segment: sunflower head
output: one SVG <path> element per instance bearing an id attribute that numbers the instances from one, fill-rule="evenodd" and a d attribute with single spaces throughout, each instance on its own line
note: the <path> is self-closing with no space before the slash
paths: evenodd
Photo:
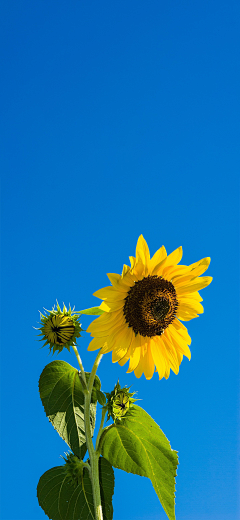
<path id="1" fill-rule="evenodd" d="M 178 265 L 182 257 L 182 247 L 178 248 L 168 256 L 164 245 L 151 257 L 147 243 L 141 234 L 138 240 L 135 257 L 130 256 L 130 266 L 124 265 L 121 274 L 111 273 L 107 275 L 112 284 L 97 291 L 93 294 L 103 300 L 100 307 L 105 312 L 90 324 L 87 330 L 93 338 L 88 348 L 90 350 L 101 349 L 102 354 L 112 352 L 112 361 L 117 362 L 122 366 L 129 360 L 128 372 L 134 372 L 138 379 L 144 373 L 146 379 L 151 379 L 155 370 L 159 373 L 159 378 L 169 378 L 170 368 L 177 374 L 184 355 L 191 359 L 191 353 L 189 347 L 191 340 L 187 330 L 181 321 L 188 321 L 203 313 L 202 299 L 198 291 L 211 283 L 212 278 L 208 276 L 201 276 L 208 268 L 210 261 L 209 257 L 204 258 L 190 265 Z"/>
<path id="2" fill-rule="evenodd" d="M 66 347 L 70 353 L 70 346 L 76 343 L 76 338 L 80 337 L 80 332 L 83 330 L 79 321 L 79 317 L 77 314 L 73 314 L 70 305 L 68 311 L 64 304 L 62 311 L 57 301 L 57 308 L 53 307 L 51 311 L 45 311 L 45 315 L 40 312 L 41 326 L 37 329 L 41 331 L 40 336 L 44 336 L 40 339 L 45 341 L 44 346 L 48 344 L 51 352 L 51 350 L 60 352 Z"/>
<path id="3" fill-rule="evenodd" d="M 76 456 L 72 453 L 65 453 L 66 457 L 65 459 L 63 456 L 63 460 L 64 458 L 66 464 L 64 466 L 67 476 L 67 481 L 74 485 L 74 487 L 77 487 L 81 482 L 83 474 L 84 467 L 86 464 Z"/>
<path id="4" fill-rule="evenodd" d="M 124 387 L 122 389 L 118 381 L 111 393 L 106 393 L 107 400 L 107 404 L 105 406 L 108 412 L 107 419 L 108 420 L 112 418 L 114 422 L 123 420 L 127 416 L 131 415 L 131 405 L 137 400 L 132 397 L 136 392 L 131 393 L 129 392 L 130 388 Z"/>

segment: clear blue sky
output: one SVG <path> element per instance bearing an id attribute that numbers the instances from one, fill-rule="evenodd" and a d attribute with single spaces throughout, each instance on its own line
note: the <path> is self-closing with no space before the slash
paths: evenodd
<path id="1" fill-rule="evenodd" d="M 187 324 L 192 338 L 192 360 L 183 359 L 178 376 L 171 372 L 169 380 L 158 381 L 157 373 L 150 382 L 125 373 L 127 368 L 111 363 L 111 354 L 104 356 L 99 372 L 104 391 L 111 391 L 118 378 L 138 392 L 142 407 L 155 419 L 179 454 L 176 501 L 176 520 L 234 520 L 238 519 L 239 459 L 238 441 L 239 359 L 238 327 L 239 317 L 238 295 L 239 187 L 239 101 L 240 83 L 239 60 L 240 40 L 239 36 L 240 6 L 237 0 L 166 1 L 160 0 L 86 0 L 2 0 L 0 11 L 1 66 L 2 228 L 2 343 L 1 347 L 2 473 L 1 520 L 44 520 L 45 516 L 36 499 L 36 487 L 39 477 L 47 470 L 61 463 L 66 446 L 46 419 L 38 394 L 38 378 L 45 365 L 53 359 L 46 348 L 39 351 L 34 329 L 39 319 L 38 310 L 52 307 L 56 299 L 81 309 L 96 305 L 98 301 L 91 293 L 108 284 L 106 272 L 120 272 L 129 255 L 134 255 L 137 238 L 142 232 L 153 254 L 163 243 L 169 253 L 182 244 L 184 265 L 211 255 L 212 263 L 207 273 L 213 277 L 213 283 L 202 291 L 205 314 Z M 114 520 L 163 520 L 167 518 L 148 480 L 117 470 L 114 500 Z M 85 370 L 91 368 L 95 353 L 87 353 L 88 337 L 87 332 L 79 343 Z M 75 357 L 66 352 L 57 357 L 76 365 Z M 84 316 L 82 323 L 85 330 L 90 320 Z"/>

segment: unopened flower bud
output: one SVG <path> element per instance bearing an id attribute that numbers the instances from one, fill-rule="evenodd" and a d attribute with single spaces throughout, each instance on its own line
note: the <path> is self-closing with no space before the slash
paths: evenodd
<path id="1" fill-rule="evenodd" d="M 132 397 L 136 392 L 131 393 L 129 392 L 130 388 L 124 387 L 122 389 L 118 381 L 113 390 L 110 394 L 106 393 L 107 400 L 106 408 L 108 412 L 107 420 L 108 420 L 111 416 L 115 423 L 118 419 L 120 421 L 127 416 L 131 415 L 131 405 L 137 400 Z"/>
<path id="2" fill-rule="evenodd" d="M 70 352 L 70 347 L 75 344 L 76 338 L 80 337 L 81 325 L 79 322 L 79 315 L 72 313 L 70 305 L 68 311 L 64 304 L 62 311 L 57 301 L 57 310 L 54 306 L 51 311 L 45 311 L 45 315 L 40 312 L 41 326 L 37 329 L 41 331 L 40 336 L 44 336 L 40 339 L 45 341 L 44 346 L 48 344 L 51 352 L 53 348 L 53 353 L 57 351 L 61 352 L 65 346 Z"/>

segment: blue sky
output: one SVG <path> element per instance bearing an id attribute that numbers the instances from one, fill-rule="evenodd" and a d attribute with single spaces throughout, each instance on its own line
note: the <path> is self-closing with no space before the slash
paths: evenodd
<path id="1" fill-rule="evenodd" d="M 143 408 L 155 419 L 179 454 L 176 501 L 176 520 L 236 520 L 238 516 L 239 462 L 238 436 L 239 377 L 238 306 L 239 238 L 239 26 L 240 10 L 238 1 L 201 0 L 180 2 L 156 0 L 143 1 L 51 0 L 3 0 L 1 4 L 0 33 L 2 54 L 1 109 L 2 175 L 2 252 L 1 441 L 2 477 L 1 520 L 40 520 L 46 518 L 36 499 L 36 487 L 39 477 L 47 470 L 60 464 L 66 446 L 46 419 L 38 394 L 38 379 L 45 365 L 53 359 L 46 348 L 39 350 L 34 329 L 39 319 L 38 310 L 52 307 L 56 299 L 81 309 L 96 305 L 98 301 L 91 293 L 108 284 L 107 272 L 120 272 L 129 255 L 134 255 L 138 235 L 143 234 L 153 254 L 163 243 L 169 253 L 182 244 L 184 265 L 191 263 L 210 255 L 212 263 L 207 273 L 213 277 L 213 283 L 202 291 L 205 313 L 187 324 L 192 340 L 192 361 L 184 358 L 177 377 L 172 371 L 168 380 L 159 381 L 156 373 L 150 382 L 126 373 L 126 368 L 112 363 L 110 354 L 105 355 L 98 372 L 104 391 L 111 391 L 117 380 L 137 391 Z M 149 481 L 117 470 L 114 500 L 114 520 L 163 520 L 167 518 Z M 85 370 L 91 369 L 95 354 L 87 351 L 89 336 L 86 332 L 79 343 Z M 57 357 L 77 366 L 74 355 L 66 352 Z M 83 329 L 87 328 L 90 318 L 82 317 Z"/>

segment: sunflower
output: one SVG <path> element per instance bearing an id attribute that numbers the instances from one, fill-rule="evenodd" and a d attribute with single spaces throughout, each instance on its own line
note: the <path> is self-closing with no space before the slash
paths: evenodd
<path id="1" fill-rule="evenodd" d="M 128 373 L 133 371 L 138 379 L 144 373 L 147 380 L 152 378 L 155 368 L 159 375 L 159 379 L 169 377 L 170 369 L 177 375 L 184 354 L 190 361 L 191 355 L 189 347 L 191 340 L 186 327 L 180 321 L 188 321 L 203 313 L 202 299 L 198 291 L 208 285 L 212 281 L 212 277 L 200 277 L 209 266 L 210 258 L 205 258 L 189 266 L 178 265 L 182 257 L 182 246 L 168 255 L 163 245 L 150 259 L 149 247 L 141 234 L 138 240 L 136 250 L 136 257 L 129 257 L 131 266 L 124 265 L 121 275 L 112 273 L 107 275 L 112 285 L 101 289 L 93 294 L 97 297 L 104 300 L 99 308 L 106 311 L 89 325 L 88 330 L 93 338 L 89 345 L 88 350 L 92 351 L 100 348 L 102 354 L 112 352 L 112 361 L 117 362 L 122 366 L 129 360 Z"/>

